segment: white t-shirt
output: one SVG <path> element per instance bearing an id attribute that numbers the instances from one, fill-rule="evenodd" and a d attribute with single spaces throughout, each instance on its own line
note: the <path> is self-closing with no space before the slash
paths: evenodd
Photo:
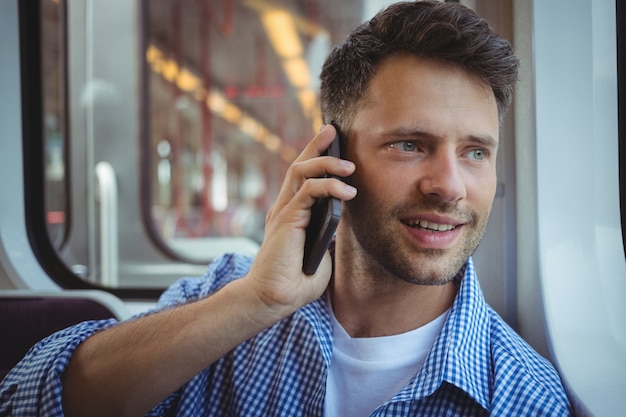
<path id="1" fill-rule="evenodd" d="M 437 336 L 440 332 L 447 317 L 449 310 L 434 320 L 419 328 L 402 334 L 382 337 L 364 338 L 351 338 L 335 317 L 331 307 L 331 319 L 333 334 L 333 354 L 327 382 L 325 404 L 325 415 L 333 417 L 359 417 L 370 416 L 374 410 L 391 398 L 407 385 L 420 369 Z"/>

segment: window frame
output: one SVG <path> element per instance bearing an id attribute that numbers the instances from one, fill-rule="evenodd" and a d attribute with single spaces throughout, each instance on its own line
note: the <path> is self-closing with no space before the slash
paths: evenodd
<path id="1" fill-rule="evenodd" d="M 157 299 L 165 288 L 117 288 L 100 286 L 82 279 L 72 272 L 60 258 L 48 236 L 45 211 L 45 190 L 44 153 L 45 147 L 43 119 L 43 87 L 42 76 L 41 5 L 39 1 L 20 1 L 18 5 L 19 27 L 20 75 L 22 126 L 24 197 L 24 205 L 27 234 L 33 253 L 43 269 L 56 284 L 65 289 L 95 289 L 107 291 L 123 299 Z"/>

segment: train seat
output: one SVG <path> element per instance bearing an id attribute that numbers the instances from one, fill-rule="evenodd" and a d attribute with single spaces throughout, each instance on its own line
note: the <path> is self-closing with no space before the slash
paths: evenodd
<path id="1" fill-rule="evenodd" d="M 129 316 L 127 309 L 121 300 L 106 292 L 95 290 L 80 290 L 45 292 L 38 292 L 19 290 L 1 290 L 0 295 L 0 381 L 36 342 L 53 333 L 64 328 L 87 320 L 116 318 L 121 320 Z"/>

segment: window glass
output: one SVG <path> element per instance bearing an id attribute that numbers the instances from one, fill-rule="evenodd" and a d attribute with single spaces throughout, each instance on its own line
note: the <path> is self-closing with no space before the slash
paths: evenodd
<path id="1" fill-rule="evenodd" d="M 176 251 L 194 259 L 207 259 L 211 254 L 211 241 L 222 247 L 237 238 L 235 245 L 259 244 L 262 240 L 265 214 L 274 200 L 287 167 L 321 126 L 318 93 L 318 74 L 333 42 L 339 42 L 348 29 L 359 23 L 362 5 L 357 2 L 334 9 L 328 14 L 318 1 L 291 2 L 243 1 L 202 2 L 172 1 L 146 2 L 145 36 L 147 125 L 145 131 L 149 138 L 147 152 L 150 174 L 150 213 L 152 225 L 160 238 Z"/>
<path id="2" fill-rule="evenodd" d="M 127 1 L 41 0 L 45 126 L 47 218 L 50 238 L 65 265 L 83 279 L 107 287 L 163 287 L 182 276 L 201 275 L 207 262 L 227 251 L 255 255 L 263 236 L 265 215 L 277 194 L 286 169 L 321 126 L 318 91 L 320 69 L 332 45 L 342 41 L 348 32 L 390 1 L 270 0 Z"/>

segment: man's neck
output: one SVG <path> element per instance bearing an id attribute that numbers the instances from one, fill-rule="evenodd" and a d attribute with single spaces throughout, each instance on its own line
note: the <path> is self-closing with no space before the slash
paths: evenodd
<path id="1" fill-rule="evenodd" d="M 453 282 L 437 286 L 412 284 L 390 275 L 380 268 L 373 268 L 371 264 L 363 268 L 363 260 L 355 259 L 354 253 L 350 254 L 337 252 L 335 259 L 335 274 L 329 288 L 330 298 L 335 316 L 351 337 L 375 337 L 399 334 L 418 328 L 438 317 L 451 307 L 457 292 L 457 285 Z"/>
<path id="2" fill-rule="evenodd" d="M 451 306 L 456 294 L 456 287 L 453 282 L 440 286 L 421 286 L 405 283 L 396 292 L 374 293 L 355 290 L 334 281 L 330 293 L 333 310 L 337 319 L 351 337 L 377 337 L 404 333 L 416 329 L 433 320 L 445 312 Z"/>

